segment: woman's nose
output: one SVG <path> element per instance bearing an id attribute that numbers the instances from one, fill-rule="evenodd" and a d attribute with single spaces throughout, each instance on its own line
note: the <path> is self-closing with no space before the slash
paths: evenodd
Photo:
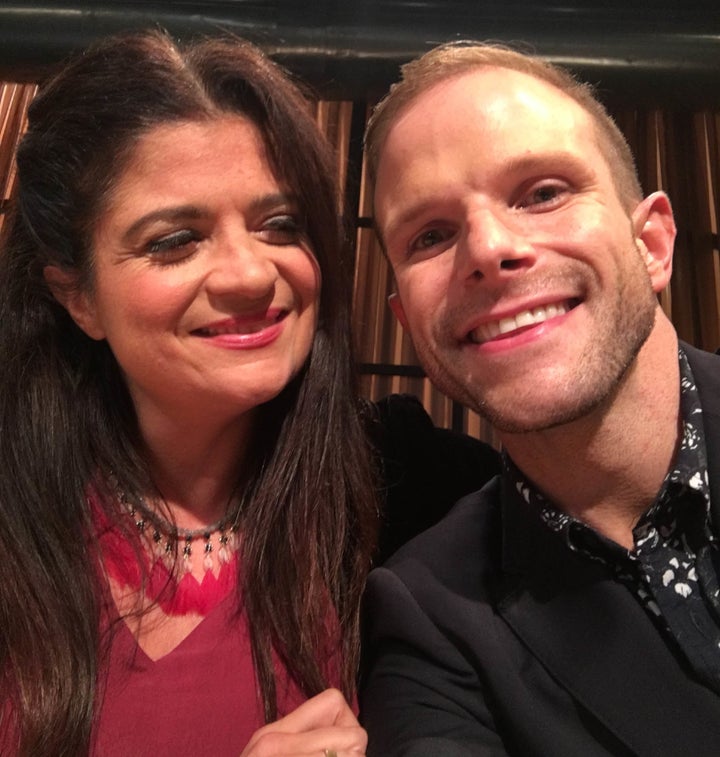
<path id="1" fill-rule="evenodd" d="M 206 284 L 210 292 L 217 295 L 232 293 L 239 294 L 251 298 L 260 298 L 273 289 L 278 277 L 278 271 L 266 245 L 261 241 L 253 238 L 251 234 L 244 233 L 219 243 L 212 256 L 212 269 L 206 279 Z"/>

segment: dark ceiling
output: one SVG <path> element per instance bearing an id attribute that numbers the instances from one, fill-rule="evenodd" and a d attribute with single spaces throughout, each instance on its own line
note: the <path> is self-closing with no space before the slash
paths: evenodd
<path id="1" fill-rule="evenodd" d="M 380 95 L 397 76 L 398 65 L 437 43 L 455 39 L 486 39 L 521 44 L 553 61 L 567 64 L 586 79 L 598 85 L 608 99 L 667 107 L 720 108 L 720 0 L 678 2 L 667 0 L 573 0 L 550 2 L 535 0 L 327 0 L 238 0 L 142 2 L 135 0 L 17 2 L 0 0 L 0 79 L 35 80 L 43 76 L 58 61 L 104 34 L 157 25 L 180 37 L 229 31 L 254 41 L 307 80 L 326 97 L 357 98 Z"/>

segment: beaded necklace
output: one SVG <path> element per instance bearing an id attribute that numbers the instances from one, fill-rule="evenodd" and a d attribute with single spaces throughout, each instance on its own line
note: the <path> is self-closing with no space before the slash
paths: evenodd
<path id="1" fill-rule="evenodd" d="M 121 586 L 143 593 L 145 597 L 156 603 L 166 614 L 176 616 L 191 613 L 206 615 L 224 599 L 237 584 L 237 552 L 239 545 L 239 507 L 215 523 L 199 529 L 183 529 L 162 518 L 150 508 L 142 497 L 136 496 L 131 500 L 119 487 L 115 487 L 117 498 L 134 523 L 144 547 L 139 558 L 145 563 L 139 566 L 137 551 L 116 526 L 102 529 L 100 538 L 105 566 L 109 576 Z M 199 551 L 202 555 L 204 575 L 200 582 L 192 573 L 194 553 L 199 542 L 202 546 Z"/>
<path id="2" fill-rule="evenodd" d="M 142 497 L 138 496 L 134 504 L 130 502 L 124 492 L 119 492 L 119 498 L 133 519 L 140 535 L 144 535 L 150 525 L 152 527 L 151 538 L 155 557 L 164 561 L 169 570 L 174 568 L 179 554 L 182 558 L 182 573 L 186 574 L 192 571 L 193 542 L 201 538 L 204 543 L 203 550 L 203 568 L 206 573 L 214 569 L 213 551 L 217 551 L 217 560 L 220 567 L 229 563 L 237 548 L 237 536 L 239 512 L 225 516 L 213 524 L 197 529 L 183 529 L 162 518 L 150 508 Z M 215 540 L 215 550 L 212 544 Z"/>

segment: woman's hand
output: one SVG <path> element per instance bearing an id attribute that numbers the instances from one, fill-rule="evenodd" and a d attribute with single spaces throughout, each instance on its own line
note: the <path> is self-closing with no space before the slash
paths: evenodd
<path id="1" fill-rule="evenodd" d="M 367 736 L 341 693 L 335 689 L 329 689 L 310 699 L 284 718 L 269 724 L 255 732 L 240 757 L 325 757 L 330 754 L 339 757 L 359 757 L 365 754 Z"/>

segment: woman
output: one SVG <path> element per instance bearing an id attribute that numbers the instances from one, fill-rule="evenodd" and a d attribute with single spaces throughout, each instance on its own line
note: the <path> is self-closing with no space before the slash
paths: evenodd
<path id="1" fill-rule="evenodd" d="M 161 732 L 166 752 L 180 722 L 179 753 L 239 754 L 252 731 L 332 684 L 351 696 L 357 656 L 357 606 L 374 539 L 374 489 L 352 391 L 347 309 L 330 157 L 298 89 L 253 47 L 235 42 L 204 42 L 181 52 L 161 33 L 108 41 L 72 63 L 48 85 L 30 108 L 28 133 L 18 152 L 17 207 L 2 257 L 0 540 L 5 550 L 0 605 L 2 692 L 11 692 L 2 729 L 22 740 L 16 748 L 27 754 L 81 754 L 91 744 L 97 753 L 150 753 Z M 174 709 L 175 724 L 155 712 L 152 733 L 132 719 L 150 707 Z M 226 725 L 224 741 L 206 743 L 216 720 Z M 142 675 L 158 684 L 148 701 Z M 235 674 L 246 684 L 223 692 Z M 198 640 L 207 622 L 216 632 Z M 255 672 L 262 705 L 255 706 Z"/>
<path id="2" fill-rule="evenodd" d="M 72 63 L 45 87 L 30 109 L 28 131 L 19 149 L 17 190 L 0 264 L 0 544 L 4 552 L 0 591 L 0 691 L 7 692 L 0 723 L 0 753 L 41 754 L 362 754 L 366 740 L 350 708 L 357 664 L 359 597 L 374 547 L 377 518 L 372 467 L 354 393 L 349 344 L 347 271 L 337 252 L 342 247 L 331 158 L 297 87 L 255 48 L 236 41 L 206 41 L 181 50 L 159 32 L 105 41 Z M 375 431 L 398 410 L 373 417 Z M 481 482 L 492 471 L 492 467 L 471 474 Z M 465 458 L 475 471 L 473 451 Z"/>

